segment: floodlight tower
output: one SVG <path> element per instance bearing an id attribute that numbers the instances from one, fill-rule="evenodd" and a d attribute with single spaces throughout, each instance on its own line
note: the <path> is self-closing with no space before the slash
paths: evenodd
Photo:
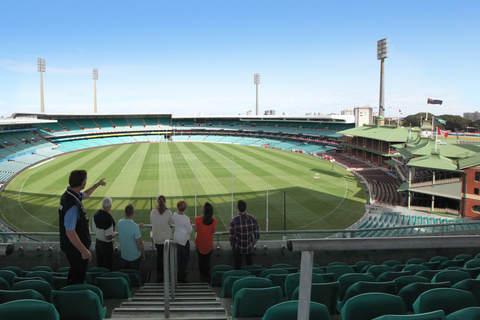
<path id="1" fill-rule="evenodd" d="M 98 70 L 97 68 L 93 68 L 92 71 L 92 77 L 94 81 L 94 113 L 97 113 L 97 97 L 96 84 L 96 80 L 98 80 Z"/>
<path id="2" fill-rule="evenodd" d="M 45 59 L 39 58 L 37 58 L 37 71 L 40 72 L 40 80 L 41 98 L 41 113 L 45 113 L 44 103 L 44 99 L 43 80 L 43 72 L 45 72 Z"/>
<path id="3" fill-rule="evenodd" d="M 254 76 L 254 83 L 256 86 L 256 115 L 259 115 L 259 111 L 258 96 L 258 86 L 260 83 L 260 73 L 255 73 Z"/>
<path id="4" fill-rule="evenodd" d="M 380 77 L 380 85 L 379 106 L 379 116 L 385 117 L 384 116 L 385 107 L 384 100 L 384 61 L 388 56 L 388 49 L 387 45 L 388 43 L 388 38 L 387 38 L 377 41 L 377 60 L 381 60 Z"/>

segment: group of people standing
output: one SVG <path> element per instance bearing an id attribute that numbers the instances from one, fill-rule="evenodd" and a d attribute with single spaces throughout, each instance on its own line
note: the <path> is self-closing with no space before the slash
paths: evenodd
<path id="1" fill-rule="evenodd" d="M 177 246 L 178 271 L 177 278 L 178 282 L 186 283 L 186 271 L 190 256 L 190 234 L 194 229 L 196 233 L 195 244 L 198 255 L 198 264 L 201 282 L 210 282 L 210 261 L 214 246 L 213 235 L 216 231 L 217 220 L 213 216 L 213 207 L 211 203 L 205 202 L 202 208 L 203 215 L 196 218 L 194 222 L 184 214 L 188 206 L 184 199 L 177 201 L 177 210 L 173 215 L 166 205 L 166 198 L 162 195 L 157 198 L 157 204 L 150 214 L 150 222 L 152 226 L 152 235 L 157 251 L 157 279 L 162 282 L 164 276 L 163 259 L 164 242 L 172 238 L 172 229 L 175 225 L 173 239 Z M 75 170 L 70 173 L 69 186 L 61 198 L 59 209 L 60 242 L 61 250 L 65 252 L 70 268 L 68 276 L 68 284 L 75 284 L 84 282 L 89 263 L 92 259 L 89 249 L 91 242 L 89 221 L 81 201 L 87 198 L 100 186 L 106 185 L 104 178 L 83 193 L 87 182 L 87 172 L 83 170 Z M 93 225 L 96 237 L 97 266 L 105 267 L 112 270 L 113 264 L 113 242 L 115 237 L 119 237 L 123 267 L 130 269 L 140 269 L 140 261 L 145 260 L 145 253 L 140 231 L 144 224 L 136 224 L 133 219 L 136 210 L 131 203 L 125 207 L 125 217 L 116 224 L 110 213 L 112 206 L 112 198 L 105 198 L 102 202 L 102 208 L 95 213 L 93 219 Z M 230 242 L 232 246 L 235 270 L 241 268 L 243 256 L 245 256 L 247 265 L 253 264 L 252 254 L 254 245 L 259 238 L 259 230 L 258 223 L 255 217 L 246 213 L 246 202 L 240 199 L 237 204 L 238 214 L 230 222 L 229 228 Z"/>

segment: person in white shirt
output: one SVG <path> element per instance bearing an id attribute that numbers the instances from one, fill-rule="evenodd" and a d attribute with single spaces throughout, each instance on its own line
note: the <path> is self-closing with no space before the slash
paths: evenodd
<path id="1" fill-rule="evenodd" d="M 190 255 L 190 244 L 189 240 L 192 230 L 192 221 L 184 213 L 187 208 L 187 204 L 185 200 L 181 199 L 177 204 L 177 208 L 179 212 L 175 212 L 173 216 L 173 221 L 175 226 L 174 239 L 177 245 L 177 249 L 178 269 L 177 279 L 179 283 L 187 283 L 186 278 L 186 269 L 189 261 Z"/>
<path id="2" fill-rule="evenodd" d="M 114 238 L 118 235 L 115 231 L 115 222 L 110 212 L 113 200 L 109 197 L 103 199 L 102 204 L 102 209 L 97 211 L 94 215 L 94 221 L 93 226 L 96 237 L 96 242 L 95 246 L 97 261 L 97 267 L 105 267 L 112 271 L 113 263 L 113 255 L 114 251 L 113 244 Z"/>
<path id="3" fill-rule="evenodd" d="M 164 272 L 163 263 L 163 256 L 164 244 L 167 239 L 172 239 L 172 226 L 173 222 L 172 213 L 166 206 L 166 198 L 162 195 L 160 195 L 157 200 L 157 206 L 151 211 L 150 218 L 150 222 L 152 225 L 152 234 L 154 243 L 157 250 L 157 279 L 160 283 L 163 279 Z"/>

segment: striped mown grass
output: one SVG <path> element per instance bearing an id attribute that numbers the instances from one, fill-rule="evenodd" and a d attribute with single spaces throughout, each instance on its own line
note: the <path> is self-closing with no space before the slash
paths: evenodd
<path id="1" fill-rule="evenodd" d="M 267 205 L 267 183 L 268 187 L 268 204 L 269 230 L 283 230 L 285 224 L 287 230 L 305 230 L 336 229 L 348 227 L 362 216 L 367 195 L 362 184 L 349 172 L 341 167 L 311 156 L 271 149 L 225 144 L 183 142 L 179 143 L 145 143 L 106 147 L 86 150 L 63 155 L 43 164 L 27 170 L 15 178 L 0 195 L 0 215 L 4 221 L 18 230 L 27 231 L 58 231 L 58 205 L 60 196 L 67 186 L 69 173 L 76 168 L 88 170 L 87 188 L 102 178 L 107 182 L 107 186 L 98 188 L 84 204 L 90 220 L 96 210 L 100 208 L 102 197 L 110 196 L 114 199 L 112 213 L 116 220 L 121 219 L 126 204 L 133 203 L 136 209 L 135 222 L 149 223 L 149 215 L 158 192 L 167 197 L 167 205 L 174 213 L 178 199 L 185 199 L 189 206 L 185 214 L 191 217 L 201 214 L 201 206 L 206 200 L 214 205 L 214 216 L 219 220 L 217 231 L 226 231 L 232 214 L 232 171 L 233 175 L 233 201 L 246 200 L 248 207 L 247 211 L 257 217 L 261 230 L 265 230 Z M 195 189 L 197 194 L 195 207 Z M 233 214 L 237 211 L 234 205 Z"/>

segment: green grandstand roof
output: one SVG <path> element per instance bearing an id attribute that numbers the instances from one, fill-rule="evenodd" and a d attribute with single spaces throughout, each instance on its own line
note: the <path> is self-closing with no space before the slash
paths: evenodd
<path id="1" fill-rule="evenodd" d="M 454 161 L 437 153 L 432 153 L 428 155 L 416 158 L 410 160 L 407 165 L 410 167 L 419 167 L 439 170 L 450 171 L 462 171 L 457 169 L 457 166 Z"/>
<path id="2" fill-rule="evenodd" d="M 408 137 L 408 128 L 393 126 L 383 126 L 369 125 L 365 125 L 360 127 L 349 129 L 337 132 L 344 135 L 349 135 L 389 142 L 406 142 Z"/>
<path id="3" fill-rule="evenodd" d="M 480 153 L 478 153 L 473 156 L 468 158 L 462 159 L 461 158 L 458 162 L 458 165 L 460 169 L 464 169 L 475 165 L 480 164 Z"/>
<path id="4" fill-rule="evenodd" d="M 460 143 L 457 140 L 444 138 L 438 138 L 437 143 L 437 152 L 439 152 L 444 156 L 453 159 L 457 159 L 468 158 L 473 156 L 480 152 L 480 145 L 476 144 Z M 431 138 L 425 137 L 420 137 L 420 138 L 413 140 L 407 142 L 406 145 L 409 152 L 416 156 L 423 156 L 428 155 L 435 151 L 435 140 Z M 399 151 L 401 153 L 400 148 Z"/>

